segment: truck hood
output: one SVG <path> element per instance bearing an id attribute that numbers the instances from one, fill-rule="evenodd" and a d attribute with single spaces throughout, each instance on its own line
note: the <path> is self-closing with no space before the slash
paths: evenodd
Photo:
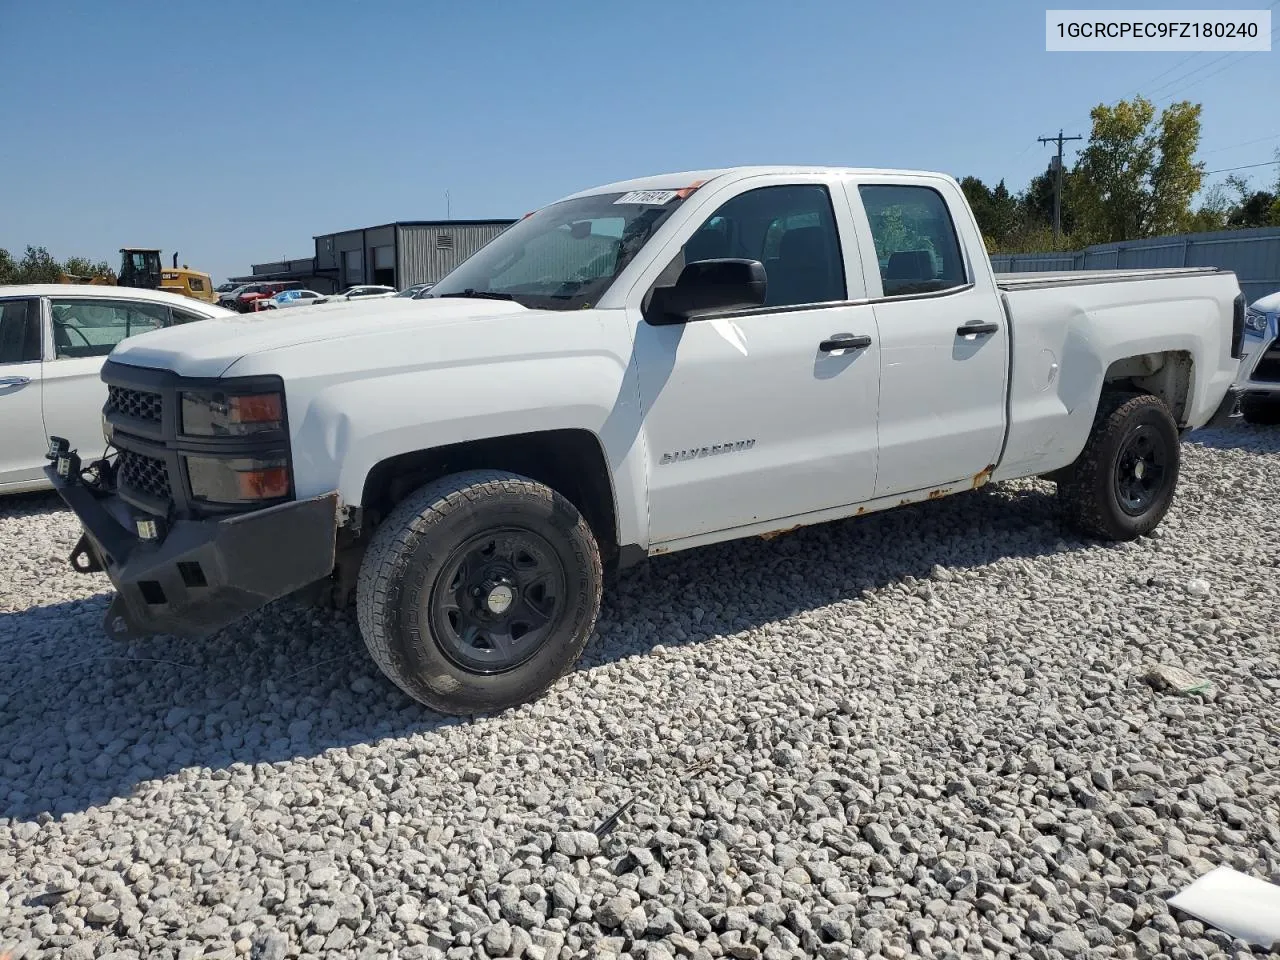
<path id="1" fill-rule="evenodd" d="M 240 358 L 248 355 L 308 343 L 380 333 L 396 336 L 406 331 L 425 333 L 444 326 L 531 311 L 516 302 L 459 298 L 414 300 L 410 299 L 380 298 L 363 302 L 352 301 L 264 311 L 208 319 L 141 334 L 121 342 L 110 354 L 111 361 L 129 365 L 170 370 L 184 377 L 218 377 Z"/>

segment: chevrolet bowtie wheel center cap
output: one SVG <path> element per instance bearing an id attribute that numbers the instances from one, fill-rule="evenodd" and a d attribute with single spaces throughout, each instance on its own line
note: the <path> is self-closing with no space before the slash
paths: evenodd
<path id="1" fill-rule="evenodd" d="M 486 606 L 491 614 L 499 616 L 507 612 L 511 607 L 516 597 L 513 588 L 506 584 L 498 584 L 490 588 L 485 599 Z"/>

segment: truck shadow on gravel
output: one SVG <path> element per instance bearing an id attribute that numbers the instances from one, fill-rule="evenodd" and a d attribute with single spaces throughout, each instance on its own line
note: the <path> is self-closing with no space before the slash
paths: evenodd
<path id="1" fill-rule="evenodd" d="M 23 820 L 78 811 L 150 789 L 146 782 L 188 770 L 304 760 L 332 748 L 421 735 L 469 720 L 442 716 L 413 703 L 379 673 L 365 651 L 351 610 L 337 613 L 278 602 L 204 643 L 157 637 L 125 647 L 108 639 L 100 627 L 110 596 L 106 592 L 84 599 L 0 614 L 0 645 L 7 653 L 0 667 L 0 816 Z M 1048 484 L 1004 485 L 858 519 L 802 529 L 773 540 L 749 539 L 654 559 L 623 575 L 607 590 L 597 629 L 578 671 L 644 653 L 657 644 L 701 643 L 848 599 L 908 578 L 927 579 L 936 565 L 957 571 L 1012 557 L 1032 557 L 1093 546 L 1061 530 Z M 740 603 L 725 603 L 722 583 L 737 584 Z"/>
<path id="2" fill-rule="evenodd" d="M 1184 442 L 1214 450 L 1237 450 L 1253 453 L 1271 454 L 1280 453 L 1280 426 L 1264 426 L 1236 423 L 1221 428 L 1197 430 L 1188 434 Z"/>

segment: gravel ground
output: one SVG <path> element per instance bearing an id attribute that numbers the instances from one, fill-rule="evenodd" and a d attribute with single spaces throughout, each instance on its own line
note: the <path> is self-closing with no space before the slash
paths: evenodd
<path id="1" fill-rule="evenodd" d="M 0 644 L 0 943 L 24 958 L 365 957 L 737 957 L 1241 957 L 1246 946 L 1167 910 L 1164 898 L 1220 863 L 1280 883 L 1280 429 L 1236 427 L 1193 435 L 1177 505 L 1155 537 L 1130 545 L 1092 545 L 1058 529 L 1048 484 L 1007 484 L 874 517 L 663 558 L 628 576 L 611 594 L 583 666 L 538 703 L 470 723 L 423 712 L 379 675 L 364 653 L 352 619 L 275 606 L 205 644 L 157 640 L 122 647 L 100 633 L 108 581 L 71 573 L 64 561 L 78 528 L 50 495 L 0 501 Z M 1156 663 L 1182 667 L 1213 686 L 1186 696 L 1143 679 Z"/>

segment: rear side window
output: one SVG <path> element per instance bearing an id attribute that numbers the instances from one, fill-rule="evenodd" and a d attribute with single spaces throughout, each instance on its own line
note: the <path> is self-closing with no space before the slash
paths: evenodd
<path id="1" fill-rule="evenodd" d="M 9 300 L 0 302 L 0 364 L 33 362 L 41 360 L 41 336 L 38 301 L 32 300 Z"/>
<path id="2" fill-rule="evenodd" d="M 206 319 L 199 314 L 191 312 L 178 308 L 171 308 L 172 322 L 175 324 L 181 324 Z"/>
<path id="3" fill-rule="evenodd" d="M 929 187 L 910 185 L 859 185 L 859 192 L 870 223 L 885 297 L 942 291 L 966 285 L 967 277 L 957 233 L 944 199 L 937 191 Z"/>
<path id="4" fill-rule="evenodd" d="M 106 357 L 118 343 L 129 337 L 161 328 L 167 324 L 169 307 L 159 304 L 110 300 L 68 299 L 52 301 L 53 331 L 56 358 Z"/>

